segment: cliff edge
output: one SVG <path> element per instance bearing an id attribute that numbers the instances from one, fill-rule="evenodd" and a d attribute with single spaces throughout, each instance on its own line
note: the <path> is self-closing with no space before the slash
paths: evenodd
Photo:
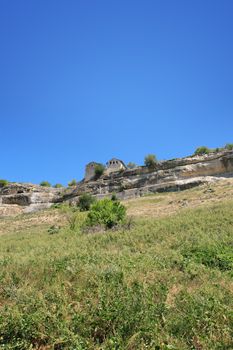
<path id="1" fill-rule="evenodd" d="M 90 193 L 98 198 L 109 196 L 115 193 L 118 198 L 122 200 L 138 197 L 152 193 L 160 192 L 177 191 L 183 190 L 203 184 L 225 179 L 229 177 L 233 177 L 233 151 L 225 150 L 220 152 L 199 156 L 193 156 L 165 161 L 159 162 L 152 168 L 143 166 L 132 169 L 124 169 L 106 174 L 105 173 L 97 179 L 82 180 L 73 188 L 59 188 L 43 187 L 38 185 L 17 183 L 10 183 L 5 186 L 0 187 L 0 216 L 13 215 L 35 211 L 48 208 L 54 203 L 65 202 L 75 204 L 83 193 Z"/>

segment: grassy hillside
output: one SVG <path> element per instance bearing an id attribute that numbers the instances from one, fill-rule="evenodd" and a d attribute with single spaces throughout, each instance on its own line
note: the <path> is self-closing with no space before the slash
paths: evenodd
<path id="1" fill-rule="evenodd" d="M 78 227 L 72 232 L 65 220 L 66 214 L 58 210 L 51 210 L 44 213 L 8 219 L 0 221 L 0 349 L 67 349 L 71 350 L 98 349 L 106 350 L 175 349 L 179 350 L 190 349 L 228 350 L 233 349 L 232 333 L 233 285 L 232 281 L 233 255 L 233 201 L 220 201 L 203 207 L 191 209 L 183 206 L 181 211 L 168 217 L 150 218 L 137 215 L 142 201 L 157 203 L 158 197 L 154 196 L 128 203 L 129 211 L 136 213 L 135 223 L 132 230 L 106 233 L 83 234 Z M 59 222 L 63 227 L 58 234 L 48 235 L 48 228 L 52 222 Z M 81 223 L 83 214 L 79 214 Z"/>

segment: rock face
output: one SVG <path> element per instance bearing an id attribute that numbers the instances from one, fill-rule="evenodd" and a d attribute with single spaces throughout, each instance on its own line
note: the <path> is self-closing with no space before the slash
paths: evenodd
<path id="1" fill-rule="evenodd" d="M 94 195 L 98 198 L 111 195 L 114 191 L 119 199 L 127 199 L 151 193 L 170 191 L 175 191 L 190 188 L 207 182 L 216 181 L 221 177 L 228 177 L 233 176 L 233 151 L 222 151 L 222 152 L 201 156 L 195 156 L 161 162 L 157 164 L 155 168 L 151 169 L 144 167 L 138 167 L 132 170 L 128 169 L 127 170 L 109 174 L 108 176 L 104 175 L 95 181 L 81 182 L 70 196 L 71 201 L 76 202 L 82 193 L 88 192 Z"/>
<path id="2" fill-rule="evenodd" d="M 195 156 L 160 162 L 152 169 L 145 167 L 138 167 L 134 169 L 128 169 L 103 175 L 97 180 L 81 180 L 74 189 L 59 189 L 37 186 L 39 185 L 13 183 L 0 188 L 0 215 L 16 214 L 23 212 L 30 212 L 48 208 L 54 203 L 66 201 L 72 203 L 76 203 L 80 195 L 87 192 L 92 194 L 98 198 L 110 196 L 114 191 L 119 199 L 127 199 L 145 195 L 150 193 L 181 190 L 193 187 L 208 182 L 216 181 L 221 178 L 233 176 L 233 151 L 224 151 L 203 156 Z"/>
<path id="3" fill-rule="evenodd" d="M 61 189 L 48 188 L 36 185 L 31 184 L 9 183 L 8 185 L 0 188 L 0 215 L 6 215 L 11 212 L 14 214 L 16 213 L 38 211 L 36 210 L 48 208 L 54 203 L 60 199 L 61 193 Z"/>

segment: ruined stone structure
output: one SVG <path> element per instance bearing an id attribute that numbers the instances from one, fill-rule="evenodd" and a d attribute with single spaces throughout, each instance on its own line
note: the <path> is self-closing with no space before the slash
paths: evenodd
<path id="1" fill-rule="evenodd" d="M 116 158 L 113 158 L 106 163 L 106 167 L 104 173 L 104 175 L 109 175 L 110 173 L 117 172 L 127 169 L 123 161 Z M 95 169 L 97 165 L 101 165 L 102 164 L 93 161 L 87 164 L 85 170 L 85 176 L 84 180 L 87 181 L 88 181 L 95 178 Z"/>
<path id="2" fill-rule="evenodd" d="M 126 169 L 127 168 L 122 160 L 116 159 L 117 158 L 113 158 L 107 162 L 107 168 L 105 172 L 107 174 L 109 174 L 113 172 L 118 172 Z"/>
<path id="3" fill-rule="evenodd" d="M 89 180 L 94 178 L 95 176 L 95 167 L 100 164 L 95 162 L 91 162 L 87 164 L 85 170 L 85 181 L 89 181 Z"/>

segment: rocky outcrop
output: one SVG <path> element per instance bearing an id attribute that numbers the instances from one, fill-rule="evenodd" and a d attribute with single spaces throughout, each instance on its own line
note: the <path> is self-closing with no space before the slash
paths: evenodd
<path id="1" fill-rule="evenodd" d="M 11 183 L 7 184 L 9 185 L 0 188 L 0 215 L 4 215 L 10 213 L 12 208 L 12 213 L 30 212 L 35 211 L 42 209 L 48 208 L 54 203 L 59 200 L 62 191 L 59 189 L 43 187 L 38 185 L 29 184 Z"/>
<path id="2" fill-rule="evenodd" d="M 233 151 L 222 151 L 224 152 L 214 153 L 209 155 L 190 157 L 160 162 L 152 170 L 145 167 L 139 167 L 135 169 L 122 171 L 117 173 L 113 173 L 108 176 L 101 176 L 98 180 L 80 183 L 70 196 L 71 201 L 75 202 L 82 193 L 89 192 L 99 198 L 109 195 L 114 191 L 119 199 L 126 199 L 144 195 L 150 193 L 181 190 L 193 187 L 208 182 L 217 181 L 219 177 L 228 177 L 233 175 Z"/>
<path id="3" fill-rule="evenodd" d="M 37 185 L 13 183 L 0 188 L 0 215 L 7 215 L 11 212 L 15 214 L 22 212 L 30 212 L 42 209 L 49 208 L 53 203 L 62 202 L 76 203 L 82 193 L 90 193 L 98 198 L 109 196 L 114 192 L 120 200 L 127 199 L 145 195 L 151 193 L 171 191 L 177 191 L 197 186 L 204 183 L 216 181 L 221 178 L 233 176 L 233 151 L 222 151 L 222 152 L 201 156 L 189 157 L 160 162 L 152 169 L 145 167 L 138 167 L 132 170 L 128 169 L 101 176 L 98 180 L 80 181 L 75 188 L 61 189 L 42 187 Z"/>

